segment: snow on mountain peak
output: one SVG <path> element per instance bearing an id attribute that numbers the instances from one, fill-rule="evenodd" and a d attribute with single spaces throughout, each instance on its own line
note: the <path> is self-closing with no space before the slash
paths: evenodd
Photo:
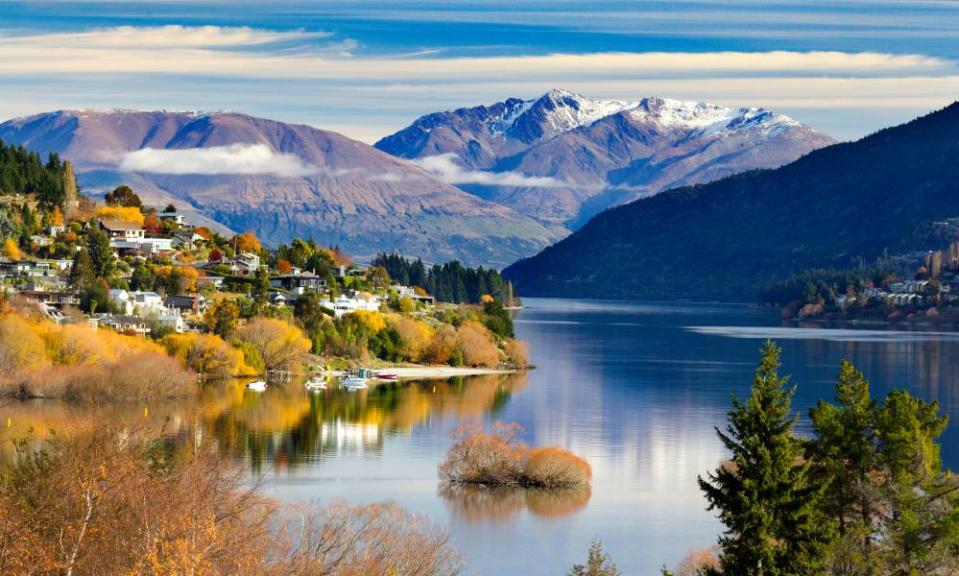
<path id="1" fill-rule="evenodd" d="M 768 134 L 777 132 L 791 126 L 800 126 L 800 123 L 785 115 L 777 114 L 762 108 L 743 108 L 735 109 L 705 102 L 683 101 L 657 97 L 650 97 L 642 100 L 630 113 L 635 120 L 653 121 L 665 128 L 700 130 L 705 133 L 716 132 L 726 129 L 758 128 Z"/>

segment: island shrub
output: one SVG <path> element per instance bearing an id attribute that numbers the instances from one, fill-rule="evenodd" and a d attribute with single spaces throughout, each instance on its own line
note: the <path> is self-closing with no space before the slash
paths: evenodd
<path id="1" fill-rule="evenodd" d="M 588 462 L 578 456 L 559 447 L 531 448 L 522 443 L 513 442 L 521 429 L 518 425 L 496 422 L 489 433 L 482 426 L 466 426 L 457 431 L 457 441 L 447 454 L 439 469 L 440 477 L 452 484 L 510 485 L 551 489 L 584 485 L 590 483 L 591 469 Z"/>

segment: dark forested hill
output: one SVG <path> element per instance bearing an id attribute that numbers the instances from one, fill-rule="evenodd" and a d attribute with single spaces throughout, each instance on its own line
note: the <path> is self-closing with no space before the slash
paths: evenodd
<path id="1" fill-rule="evenodd" d="M 753 300 L 765 285 L 792 273 L 811 268 L 844 268 L 863 260 L 869 263 L 888 249 L 890 254 L 940 247 L 948 240 L 959 236 L 959 102 L 903 125 L 883 130 L 854 143 L 837 144 L 814 152 L 780 169 L 749 172 L 705 185 L 681 188 L 606 211 L 571 236 L 535 256 L 512 264 L 504 273 L 522 294 L 606 298 Z"/>

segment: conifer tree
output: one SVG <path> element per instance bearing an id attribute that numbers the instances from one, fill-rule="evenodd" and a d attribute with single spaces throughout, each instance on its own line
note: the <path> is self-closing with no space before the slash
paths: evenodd
<path id="1" fill-rule="evenodd" d="M 621 572 L 612 560 L 609 554 L 604 552 L 600 541 L 596 539 L 592 543 L 588 551 L 587 563 L 574 565 L 567 576 L 621 576 Z"/>
<path id="2" fill-rule="evenodd" d="M 797 419 L 790 411 L 795 388 L 787 388 L 787 378 L 779 377 L 780 349 L 767 340 L 762 350 L 762 358 L 756 371 L 749 399 L 744 404 L 734 397 L 727 430 L 716 429 L 719 438 L 732 454 L 730 461 L 698 481 L 709 503 L 709 510 L 717 510 L 726 530 L 720 538 L 722 574 L 740 576 L 796 576 L 821 573 L 819 566 L 823 537 L 817 511 L 818 492 L 809 483 L 808 464 L 803 458 L 803 445 L 792 435 Z"/>

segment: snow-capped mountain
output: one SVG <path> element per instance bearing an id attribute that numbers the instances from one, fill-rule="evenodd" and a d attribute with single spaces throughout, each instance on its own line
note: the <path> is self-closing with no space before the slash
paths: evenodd
<path id="1" fill-rule="evenodd" d="M 43 155 L 53 151 L 74 164 L 80 184 L 86 193 L 104 192 L 121 183 L 129 184 L 149 203 L 160 207 L 171 201 L 192 221 L 207 224 L 218 223 L 236 231 L 252 230 L 271 244 L 288 241 L 295 236 L 310 237 L 322 243 L 339 245 L 355 257 L 370 258 L 380 251 L 397 251 L 440 263 L 455 258 L 467 263 L 500 266 L 536 252 L 556 238 L 540 223 L 499 204 L 482 200 L 438 179 L 419 167 L 334 132 L 234 113 L 67 110 L 14 119 L 0 124 L 0 140 L 22 145 Z"/>
<path id="2" fill-rule="evenodd" d="M 706 182 L 748 169 L 776 167 L 790 162 L 812 150 L 835 142 L 831 138 L 784 115 L 760 108 L 732 108 L 706 103 L 651 97 L 635 101 L 595 100 L 564 90 L 553 90 L 534 100 L 511 98 L 500 103 L 431 114 L 416 120 L 411 126 L 379 141 L 376 147 L 395 156 L 420 162 L 427 169 L 482 197 L 506 204 L 553 227 L 576 228 L 592 215 L 611 206 L 680 185 Z"/>

